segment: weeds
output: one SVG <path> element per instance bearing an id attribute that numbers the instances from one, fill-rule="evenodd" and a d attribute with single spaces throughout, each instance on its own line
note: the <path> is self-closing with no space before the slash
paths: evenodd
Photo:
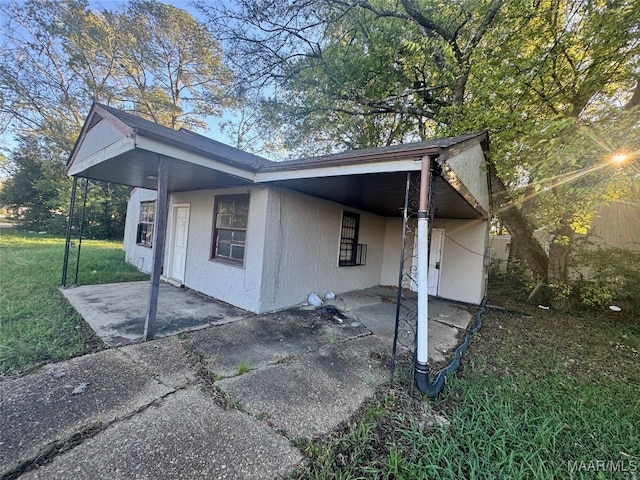
<path id="1" fill-rule="evenodd" d="M 238 375 L 241 375 L 248 372 L 250 369 L 248 362 L 244 361 L 243 361 L 238 365 L 237 370 Z"/>
<path id="2" fill-rule="evenodd" d="M 526 479 L 567 478 L 629 478 L 629 469 L 640 466 L 640 363 L 638 359 L 640 327 L 636 322 L 601 310 L 582 317 L 551 311 L 544 311 L 525 304 L 526 296 L 517 297 L 517 291 L 506 282 L 494 294 L 495 302 L 509 305 L 511 312 L 490 312 L 484 315 L 485 326 L 465 355 L 462 368 L 451 380 L 436 400 L 412 398 L 402 394 L 382 393 L 341 431 L 328 438 L 299 446 L 308 458 L 292 478 L 307 479 L 464 479 L 503 478 Z M 442 421 L 424 420 L 432 408 Z M 597 471 L 590 467 L 598 464 L 610 469 Z"/>

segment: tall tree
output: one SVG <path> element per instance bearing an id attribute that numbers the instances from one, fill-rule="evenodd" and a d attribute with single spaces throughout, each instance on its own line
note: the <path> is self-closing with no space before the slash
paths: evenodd
<path id="1" fill-rule="evenodd" d="M 573 0 L 464 0 L 455 2 L 363 0 L 292 0 L 274 3 L 267 0 L 240 0 L 231 8 L 199 6 L 235 47 L 230 53 L 248 80 L 258 86 L 269 85 L 270 117 L 282 123 L 292 139 L 299 145 L 314 137 L 319 143 L 310 145 L 315 151 L 381 145 L 419 138 L 488 129 L 492 135 L 493 188 L 498 217 L 512 234 L 514 250 L 540 281 L 561 284 L 567 281 L 567 263 L 575 230 L 583 227 L 594 204 L 608 201 L 612 167 L 599 168 L 613 150 L 626 144 L 631 151 L 637 147 L 631 137 L 581 144 L 590 151 L 589 156 L 570 147 L 607 120 L 609 133 L 620 120 L 619 108 L 628 103 L 624 123 L 637 125 L 638 77 L 640 70 L 640 3 L 630 0 L 608 2 Z M 548 253 L 533 234 L 536 228 L 545 226 L 550 233 L 551 246 Z"/>
<path id="2" fill-rule="evenodd" d="M 92 10 L 87 0 L 30 0 L 1 4 L 3 38 L 0 53 L 0 108 L 1 132 L 17 137 L 10 159 L 19 182 L 9 180 L 3 189 L 3 199 L 19 211 L 38 211 L 39 220 L 48 212 L 52 223 L 68 200 L 69 183 L 64 173 L 64 162 L 93 100 L 126 109 L 169 127 L 204 127 L 206 116 L 220 114 L 222 108 L 232 103 L 233 97 L 228 91 L 232 73 L 223 65 L 221 47 L 210 31 L 184 10 L 152 0 L 137 0 L 115 10 Z M 39 195 L 23 196 L 26 190 L 17 187 L 27 181 L 36 192 L 42 184 L 40 177 L 46 166 L 48 173 L 47 188 L 56 187 L 57 196 L 44 202 Z M 116 196 L 110 204 L 122 206 L 125 189 L 95 185 L 91 188 Z M 124 217 L 114 213 L 111 208 L 103 208 L 103 232 L 119 232 L 122 228 L 112 226 L 109 219 Z"/>
<path id="3" fill-rule="evenodd" d="M 152 0 L 134 0 L 122 12 L 105 14 L 120 38 L 116 56 L 120 75 L 117 82 L 119 101 L 133 104 L 136 112 L 153 120 L 176 129 L 182 126 L 202 128 L 206 126 L 203 117 L 222 114 L 222 108 L 233 104 L 233 97 L 229 88 L 232 73 L 222 63 L 222 51 L 218 42 L 205 27 L 199 23 L 187 12 L 173 6 Z"/>

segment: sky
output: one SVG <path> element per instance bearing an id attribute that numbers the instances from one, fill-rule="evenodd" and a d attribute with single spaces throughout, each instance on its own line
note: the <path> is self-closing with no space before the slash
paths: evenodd
<path id="1" fill-rule="evenodd" d="M 212 117 L 206 120 L 208 126 L 208 130 L 201 130 L 197 132 L 214 139 L 230 145 L 234 144 L 233 140 L 221 130 L 220 125 L 222 122 L 234 121 L 235 117 L 232 111 L 226 110 L 224 114 L 220 117 Z M 114 10 L 129 3 L 125 1 L 109 0 L 100 0 L 98 1 L 90 1 L 89 5 L 91 9 L 99 10 L 103 9 Z M 163 3 L 167 3 L 187 11 L 196 19 L 202 21 L 202 17 L 196 8 L 195 9 L 190 1 L 184 0 L 159 0 Z M 0 153 L 4 154 L 16 147 L 16 143 L 11 132 L 5 132 L 0 135 Z M 3 35 L 1 28 L 0 30 L 0 40 Z M 220 0 L 215 3 L 220 4 Z M 1 3 L 6 0 L 0 0 Z M 229 4 L 227 1 L 223 3 Z"/>

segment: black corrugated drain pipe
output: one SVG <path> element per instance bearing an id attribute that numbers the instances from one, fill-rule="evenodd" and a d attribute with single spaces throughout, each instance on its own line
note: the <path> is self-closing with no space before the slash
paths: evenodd
<path id="1" fill-rule="evenodd" d="M 459 369 L 463 353 L 468 349 L 472 337 L 481 329 L 483 324 L 482 317 L 486 309 L 487 300 L 485 296 L 474 316 L 474 324 L 472 328 L 467 331 L 462 341 L 456 348 L 452 359 L 449 364 L 442 368 L 433 378 L 433 380 L 430 379 L 428 364 L 415 360 L 414 367 L 414 378 L 419 391 L 431 398 L 436 397 L 442 390 L 446 382 L 447 374 L 454 373 Z"/>

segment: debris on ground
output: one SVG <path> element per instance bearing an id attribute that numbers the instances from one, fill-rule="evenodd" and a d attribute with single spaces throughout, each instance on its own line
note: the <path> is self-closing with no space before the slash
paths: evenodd
<path id="1" fill-rule="evenodd" d="M 71 394 L 74 395 L 76 395 L 81 394 L 85 392 L 89 384 L 90 383 L 81 383 L 81 384 L 75 387 Z"/>
<path id="2" fill-rule="evenodd" d="M 311 305 L 315 307 L 317 307 L 322 306 L 323 302 L 317 294 L 316 292 L 312 292 L 308 297 L 307 302 Z"/>
<path id="3" fill-rule="evenodd" d="M 340 324 L 342 324 L 345 319 L 349 318 L 342 314 L 340 310 L 334 306 L 330 305 L 326 305 L 324 306 L 320 306 L 315 309 L 316 313 L 317 313 L 324 318 L 332 320 Z"/>

